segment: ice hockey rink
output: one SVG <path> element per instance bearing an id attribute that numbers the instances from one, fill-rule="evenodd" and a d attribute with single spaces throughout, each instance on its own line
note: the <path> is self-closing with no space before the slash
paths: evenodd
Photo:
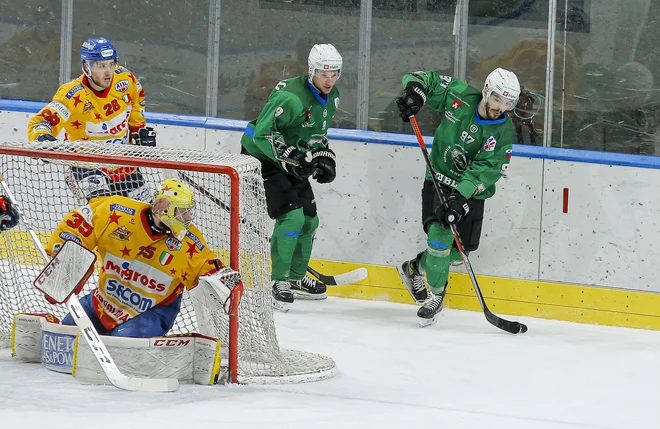
<path id="1" fill-rule="evenodd" d="M 276 315 L 280 346 L 321 353 L 335 358 L 339 372 L 333 379 L 309 384 L 269 386 L 212 386 L 184 385 L 175 393 L 138 393 L 121 391 L 113 387 L 83 385 L 70 376 L 50 372 L 39 365 L 13 362 L 5 349 L 0 356 L 0 428 L 212 428 L 307 429 L 336 428 L 569 429 L 660 428 L 659 398 L 660 382 L 660 332 L 586 325 L 521 317 L 507 317 L 528 324 L 529 330 L 525 335 L 510 335 L 490 325 L 481 313 L 444 309 L 436 325 L 422 329 L 416 326 L 415 306 L 399 304 L 331 298 L 324 301 L 296 301 L 290 313 Z"/>

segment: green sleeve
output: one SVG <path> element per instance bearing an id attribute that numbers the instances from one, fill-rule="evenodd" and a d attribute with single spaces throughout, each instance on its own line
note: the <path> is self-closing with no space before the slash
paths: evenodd
<path id="1" fill-rule="evenodd" d="M 482 142 L 482 147 L 461 177 L 461 179 L 456 189 L 462 195 L 467 198 L 476 196 L 490 188 L 494 194 L 494 185 L 502 176 L 502 174 L 507 168 L 511 158 L 512 142 L 512 127 L 510 124 L 506 129 L 511 131 L 500 134 L 496 139 L 494 149 L 490 151 L 485 149 L 492 144 L 491 139 L 496 137 L 490 136 Z"/>
<path id="2" fill-rule="evenodd" d="M 444 112 L 446 103 L 446 96 L 450 89 L 455 92 L 462 92 L 468 88 L 468 84 L 462 81 L 453 79 L 451 76 L 440 75 L 434 71 L 419 71 L 406 74 L 402 79 L 404 89 L 410 81 L 415 81 L 423 85 L 427 98 L 425 104 L 437 111 Z"/>
<path id="3" fill-rule="evenodd" d="M 276 87 L 270 96 L 260 115 L 257 119 L 254 125 L 254 135 L 253 139 L 254 143 L 262 153 L 274 161 L 279 164 L 282 153 L 287 146 L 296 146 L 298 142 L 292 141 L 285 141 L 283 134 L 286 128 L 292 126 L 293 121 L 302 114 L 304 109 L 302 104 L 297 96 L 289 92 L 281 91 Z"/>

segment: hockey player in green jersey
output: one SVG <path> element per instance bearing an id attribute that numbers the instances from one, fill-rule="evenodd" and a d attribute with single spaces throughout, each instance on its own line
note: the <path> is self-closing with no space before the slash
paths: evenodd
<path id="1" fill-rule="evenodd" d="M 446 205 L 441 203 L 427 170 L 422 190 L 422 223 L 427 236 L 427 247 L 413 259 L 405 262 L 398 268 L 399 274 L 414 300 L 421 305 L 417 313 L 422 327 L 435 323 L 437 314 L 442 310 L 448 278 L 450 262 L 461 260 L 460 254 L 455 246 L 450 224 L 455 224 L 467 252 L 478 249 L 483 219 L 484 201 L 495 194 L 495 184 L 505 173 L 511 158 L 514 126 L 507 113 L 515 107 L 520 93 L 520 87 L 517 77 L 513 72 L 499 68 L 489 74 L 481 91 L 461 81 L 431 71 L 407 73 L 402 80 L 405 91 L 397 100 L 400 116 L 409 123 L 411 115 L 416 115 L 424 104 L 444 114 L 444 118 L 436 130 L 430 155 L 432 165 L 447 201 Z"/>
<path id="2" fill-rule="evenodd" d="M 314 299 L 326 299 L 326 285 L 311 278 L 305 274 L 312 250 L 313 235 L 319 224 L 315 199 L 309 178 L 313 178 L 319 183 L 331 183 L 336 177 L 335 153 L 328 147 L 327 132 L 339 103 L 339 93 L 335 85 L 341 73 L 342 57 L 332 44 L 313 45 L 308 57 L 308 74 L 280 81 L 274 88 L 258 118 L 249 122 L 241 140 L 242 152 L 260 159 L 269 216 L 276 221 L 271 238 L 272 288 L 275 307 L 282 311 L 287 311 L 294 300 L 294 291 L 298 297 Z"/>

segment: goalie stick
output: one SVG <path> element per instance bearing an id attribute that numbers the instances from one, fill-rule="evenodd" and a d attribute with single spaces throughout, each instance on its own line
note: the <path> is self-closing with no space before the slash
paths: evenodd
<path id="1" fill-rule="evenodd" d="M 323 274 L 308 266 L 307 271 L 319 280 L 329 286 L 348 284 L 355 283 L 364 280 L 368 275 L 367 269 L 363 267 L 341 274 L 332 276 Z M 229 206 L 218 198 L 210 193 L 206 188 L 192 180 L 189 176 L 179 170 L 177 173 L 180 179 L 192 187 L 197 191 L 211 200 L 215 204 L 228 212 L 231 210 Z M 245 219 L 241 219 L 241 223 L 247 225 L 255 234 L 263 235 L 261 231 L 254 225 L 249 222 Z"/>
<path id="2" fill-rule="evenodd" d="M 500 329 L 513 334 L 523 333 L 527 332 L 527 326 L 516 321 L 505 320 L 494 314 L 488 309 L 467 255 L 464 250 L 463 243 L 455 225 L 451 223 L 450 227 L 454 237 L 456 245 L 460 253 L 483 311 L 488 322 Z M 410 122 L 416 136 L 435 189 L 442 204 L 446 204 L 446 198 L 438 182 L 432 165 L 420 130 L 415 115 L 410 115 Z"/>
<path id="3" fill-rule="evenodd" d="M 81 288 L 82 284 L 77 284 L 70 287 L 71 292 L 69 296 L 58 294 L 67 307 L 70 313 L 111 384 L 120 389 L 131 391 L 158 392 L 172 392 L 178 390 L 179 384 L 177 379 L 156 378 L 151 379 L 136 377 L 130 377 L 120 372 L 117 366 L 93 325 L 91 320 L 83 308 L 75 293 L 77 288 Z M 49 263 L 49 257 L 31 225 L 31 221 L 27 218 L 17 203 L 2 174 L 0 172 L 0 184 L 15 208 L 19 216 L 46 263 Z M 40 279 L 49 265 L 40 275 Z M 49 298 L 54 301 L 58 301 L 58 299 Z M 83 277 L 82 282 L 87 280 Z"/>

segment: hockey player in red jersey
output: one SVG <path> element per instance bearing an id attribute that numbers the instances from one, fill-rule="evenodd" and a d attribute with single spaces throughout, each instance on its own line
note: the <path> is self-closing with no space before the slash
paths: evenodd
<path id="1" fill-rule="evenodd" d="M 195 204 L 193 192 L 188 186 L 178 180 L 166 179 L 151 204 L 119 196 L 96 199 L 89 204 L 71 211 L 66 215 L 50 238 L 47 249 L 52 256 L 66 240 L 72 240 L 97 253 L 102 264 L 98 285 L 93 291 L 79 300 L 100 334 L 127 337 L 149 337 L 165 335 L 172 327 L 179 312 L 184 288 L 188 290 L 202 285 L 212 291 L 219 302 L 226 303 L 235 287 L 240 281 L 240 274 L 223 264 L 208 246 L 202 234 L 192 223 L 192 211 Z M 69 325 L 74 324 L 73 318 L 68 314 L 61 323 Z"/>
<path id="2" fill-rule="evenodd" d="M 119 144 L 134 144 L 148 146 L 156 146 L 156 133 L 153 128 L 146 126 L 145 111 L 145 93 L 137 77 L 127 69 L 118 65 L 118 52 L 109 40 L 101 37 L 86 39 L 81 48 L 81 66 L 83 75 L 59 87 L 52 100 L 30 119 L 28 126 L 28 140 L 41 142 L 54 141 L 64 131 L 62 139 L 73 141 L 86 140 Z M 96 169 L 72 168 L 67 182 L 82 203 L 98 196 L 121 195 L 149 202 L 154 192 L 147 187 L 139 170 L 135 168 L 110 168 Z"/>

